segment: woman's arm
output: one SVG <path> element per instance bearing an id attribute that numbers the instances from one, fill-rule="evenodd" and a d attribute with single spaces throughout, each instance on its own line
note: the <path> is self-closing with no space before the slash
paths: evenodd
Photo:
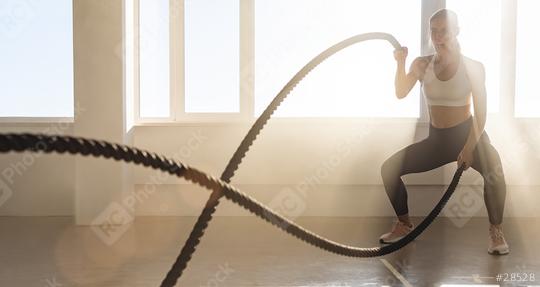
<path id="1" fill-rule="evenodd" d="M 414 60 L 409 70 L 409 73 L 406 73 L 405 69 L 405 65 L 407 54 L 407 48 L 405 47 L 395 51 L 394 56 L 397 62 L 397 66 L 395 78 L 395 93 L 397 98 L 400 99 L 406 97 L 419 79 L 421 78 L 421 75 L 425 69 L 426 65 L 426 62 L 423 58 L 419 57 Z"/>
<path id="2" fill-rule="evenodd" d="M 487 116 L 487 95 L 485 85 L 485 69 L 482 63 L 475 63 L 472 67 L 468 69 L 469 78 L 471 83 L 474 112 L 473 123 L 471 128 L 464 148 L 473 151 L 484 130 Z"/>
<path id="3" fill-rule="evenodd" d="M 466 170 L 472 165 L 474 158 L 473 153 L 477 143 L 484 130 L 486 121 L 487 107 L 487 100 L 485 84 L 485 70 L 483 65 L 479 62 L 466 59 L 465 62 L 472 90 L 472 94 L 474 109 L 474 115 L 468 137 L 464 146 L 457 159 L 458 167 L 464 165 Z"/>

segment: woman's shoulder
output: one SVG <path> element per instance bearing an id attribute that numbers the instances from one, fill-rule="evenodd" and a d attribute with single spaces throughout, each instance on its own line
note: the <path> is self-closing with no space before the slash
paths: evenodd
<path id="1" fill-rule="evenodd" d="M 428 64 L 432 59 L 434 55 L 435 54 L 431 54 L 431 55 L 418 56 L 415 60 L 416 61 Z"/>
<path id="2" fill-rule="evenodd" d="M 469 75 L 474 77 L 483 78 L 485 73 L 485 69 L 483 63 L 477 60 L 476 60 L 464 55 L 462 55 L 463 62 L 467 71 Z"/>
<path id="3" fill-rule="evenodd" d="M 431 61 L 433 55 L 428 55 L 426 56 L 419 56 L 414 59 L 412 63 L 412 66 L 417 69 L 419 69 L 423 71 L 427 68 Z"/>
<path id="4" fill-rule="evenodd" d="M 467 67 L 468 68 L 472 68 L 476 70 L 480 69 L 481 70 L 485 69 L 483 63 L 479 61 L 469 57 L 462 54 L 462 56 L 463 60 Z"/>

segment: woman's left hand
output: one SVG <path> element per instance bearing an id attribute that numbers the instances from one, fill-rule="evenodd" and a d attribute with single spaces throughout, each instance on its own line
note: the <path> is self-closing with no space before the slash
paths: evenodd
<path id="1" fill-rule="evenodd" d="M 457 160 L 458 166 L 459 167 L 463 164 L 465 164 L 464 170 L 466 170 L 472 165 L 473 161 L 473 150 L 467 147 L 464 147 L 458 156 Z"/>

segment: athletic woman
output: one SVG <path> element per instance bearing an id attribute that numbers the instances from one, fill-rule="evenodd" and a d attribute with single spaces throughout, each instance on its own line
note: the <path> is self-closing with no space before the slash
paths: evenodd
<path id="1" fill-rule="evenodd" d="M 431 40 L 436 54 L 417 58 L 412 63 L 407 74 L 405 70 L 407 51 L 406 47 L 394 51 L 394 56 L 397 62 L 397 68 L 395 80 L 395 91 L 398 99 L 405 98 L 419 80 L 429 109 L 430 119 L 429 134 L 427 138 L 401 149 L 386 160 L 380 168 L 385 190 L 398 217 L 391 231 L 380 237 L 380 243 L 392 243 L 407 235 L 415 226 L 408 217 L 407 192 L 401 177 L 406 174 L 424 172 L 457 160 L 458 166 L 465 165 L 465 169 L 471 167 L 480 173 L 484 180 L 484 200 L 487 210 L 490 224 L 489 228 L 488 253 L 501 255 L 509 253 L 509 248 L 502 231 L 503 212 L 506 194 L 506 184 L 499 154 L 492 145 L 484 128 L 486 120 L 486 104 L 485 73 L 483 64 L 462 55 L 457 38 L 459 31 L 457 15 L 452 10 L 442 9 L 433 14 L 430 20 Z M 471 101 L 474 107 L 474 118 L 471 114 Z"/>

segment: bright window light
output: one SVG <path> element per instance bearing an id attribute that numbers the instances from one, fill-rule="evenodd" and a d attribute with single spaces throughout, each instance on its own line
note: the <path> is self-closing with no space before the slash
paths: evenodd
<path id="1" fill-rule="evenodd" d="M 239 112 L 240 108 L 239 79 L 239 41 L 240 27 L 239 0 L 185 0 L 184 5 L 185 41 L 185 113 L 224 113 Z"/>
<path id="2" fill-rule="evenodd" d="M 170 96 L 169 31 L 169 0 L 139 0 L 139 72 L 140 76 L 139 80 L 140 108 L 139 110 L 141 118 L 166 118 L 170 117 Z"/>
<path id="3" fill-rule="evenodd" d="M 536 32 L 536 28 L 540 23 L 540 19 L 536 13 L 540 7 L 539 1 L 535 0 L 519 0 L 517 4 L 516 64 L 515 110 L 515 117 L 540 117 L 540 96 L 538 92 L 538 75 L 537 71 L 540 64 L 540 57 L 537 52 L 540 51 L 540 38 L 533 36 Z"/>
<path id="4" fill-rule="evenodd" d="M 393 34 L 401 44 L 409 48 L 407 68 L 415 57 L 420 56 L 420 47 L 421 1 L 383 0 L 378 1 L 358 0 L 255 0 L 255 112 L 258 116 L 267 105 L 291 78 L 307 63 L 318 54 L 335 43 L 355 35 L 370 32 L 385 32 Z M 395 97 L 394 82 L 396 65 L 393 55 L 393 48 L 389 43 L 381 41 L 368 41 L 351 46 L 328 59 L 313 71 L 298 85 L 276 113 L 279 117 L 419 117 L 419 85 L 404 99 L 400 100 Z"/>
<path id="5" fill-rule="evenodd" d="M 31 1 L 9 0 L 1 0 L 0 8 L 0 117 L 73 117 L 74 113 L 73 70 L 73 41 L 72 0 Z"/>
<path id="6" fill-rule="evenodd" d="M 501 0 L 476 0 L 472 1 L 462 0 L 446 0 L 446 7 L 454 11 L 458 14 L 458 18 L 460 29 L 460 33 L 458 37 L 462 50 L 462 54 L 483 63 L 486 71 L 486 88 L 488 96 L 487 102 L 488 106 L 487 108 L 489 113 L 495 113 L 499 112 L 500 84 L 500 62 L 501 57 L 500 53 L 501 39 Z"/>

